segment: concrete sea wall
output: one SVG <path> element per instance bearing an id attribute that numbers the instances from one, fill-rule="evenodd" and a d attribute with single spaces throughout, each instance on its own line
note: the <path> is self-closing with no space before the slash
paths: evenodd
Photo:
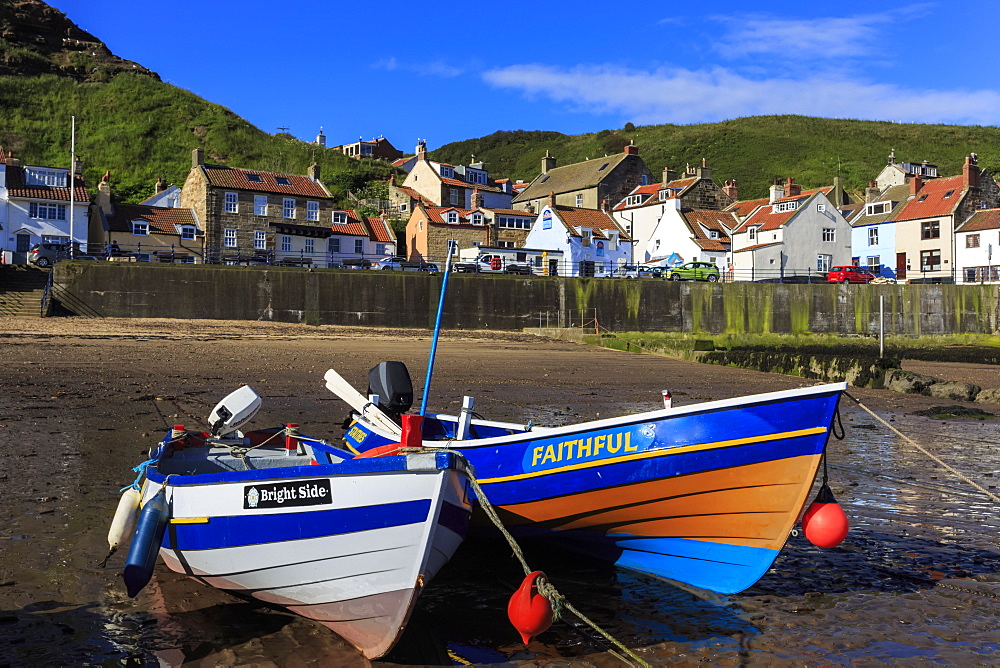
<path id="1" fill-rule="evenodd" d="M 750 283 L 716 284 L 647 280 L 498 276 L 452 274 L 443 315 L 443 326 L 450 329 L 486 329 L 519 330 L 526 327 L 595 326 L 612 331 L 664 331 L 718 333 L 837 333 L 847 335 L 871 335 L 879 332 L 879 297 L 883 297 L 885 333 L 909 335 L 970 333 L 991 334 L 1000 330 L 1000 285 L 866 285 Z M 432 328 L 443 275 L 409 272 L 131 263 L 63 262 L 56 264 L 53 285 L 54 305 L 64 312 L 101 317 L 157 317 L 231 319 L 415 328 Z"/>

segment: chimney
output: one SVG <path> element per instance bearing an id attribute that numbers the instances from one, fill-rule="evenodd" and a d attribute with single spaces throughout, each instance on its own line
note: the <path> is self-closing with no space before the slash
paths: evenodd
<path id="1" fill-rule="evenodd" d="M 702 179 L 710 180 L 712 177 L 713 170 L 707 167 L 706 161 L 703 157 L 701 166 L 696 170 L 697 176 Z"/>
<path id="2" fill-rule="evenodd" d="M 201 148 L 197 148 L 192 151 L 192 169 L 199 167 L 204 165 L 204 150 Z"/>
<path id="3" fill-rule="evenodd" d="M 159 194 L 163 192 L 166 188 L 166 186 L 162 179 L 158 177 L 154 187 L 154 194 Z"/>
<path id="4" fill-rule="evenodd" d="M 313 162 L 309 167 L 307 171 L 307 175 L 310 180 L 315 183 L 319 182 L 320 176 L 320 167 L 317 162 Z"/>
<path id="5" fill-rule="evenodd" d="M 21 163 L 19 159 L 15 158 L 12 153 L 8 153 L 5 160 L 5 165 L 13 167 L 20 167 Z"/>
<path id="6" fill-rule="evenodd" d="M 548 198 L 548 204 L 551 209 L 555 209 L 556 205 L 556 200 L 555 195 L 553 191 L 550 191 Z"/>
<path id="7" fill-rule="evenodd" d="M 607 198 L 605 198 L 601 200 L 601 205 L 600 210 L 606 213 L 609 212 L 609 202 Z"/>
<path id="8" fill-rule="evenodd" d="M 484 197 L 479 191 L 478 187 L 474 187 L 472 192 L 471 199 L 471 209 L 478 209 L 483 208 L 484 204 Z"/>
<path id="9" fill-rule="evenodd" d="M 102 177 L 98 185 L 98 192 L 96 198 L 96 203 L 101 212 L 108 216 L 114 216 L 114 208 L 111 200 L 110 177 L 110 171 L 107 171 Z"/>
<path id="10" fill-rule="evenodd" d="M 738 191 L 736 181 L 734 178 L 733 180 L 727 181 L 722 189 L 723 193 L 730 197 L 734 201 L 738 201 Z"/>
<path id="11" fill-rule="evenodd" d="M 794 177 L 787 177 L 787 184 L 784 197 L 790 197 L 799 196 L 801 193 L 801 186 L 794 183 Z"/>
<path id="12" fill-rule="evenodd" d="M 870 203 L 875 202 L 878 197 L 880 193 L 875 180 L 870 180 L 865 190 L 865 202 Z"/>
<path id="13" fill-rule="evenodd" d="M 395 172 L 390 174 L 389 182 L 390 186 L 395 186 L 396 184 L 396 176 Z"/>
<path id="14" fill-rule="evenodd" d="M 427 151 L 426 144 L 425 140 L 418 140 L 415 152 L 417 160 L 422 161 L 426 161 L 426 155 Z"/>
<path id="15" fill-rule="evenodd" d="M 980 171 L 978 167 L 978 163 L 977 154 L 972 153 L 966 157 L 962 172 L 963 176 L 963 186 L 975 188 L 980 186 Z"/>
<path id="16" fill-rule="evenodd" d="M 776 201 L 785 197 L 784 187 L 777 178 L 769 189 L 769 203 L 773 204 Z"/>
<path id="17" fill-rule="evenodd" d="M 546 155 L 542 158 L 541 173 L 545 174 L 556 167 L 556 158 L 550 154 L 549 150 L 546 150 Z"/>
<path id="18" fill-rule="evenodd" d="M 634 145 L 634 140 L 630 140 L 630 144 L 624 147 L 624 153 L 627 155 L 638 155 L 639 151 L 638 147 Z"/>
<path id="19" fill-rule="evenodd" d="M 677 175 L 676 171 L 671 169 L 664 166 L 662 179 L 665 186 L 668 183 L 677 179 Z"/>
<path id="20" fill-rule="evenodd" d="M 910 195 L 913 196 L 918 193 L 922 186 L 922 179 L 917 175 L 913 175 L 910 179 Z"/>

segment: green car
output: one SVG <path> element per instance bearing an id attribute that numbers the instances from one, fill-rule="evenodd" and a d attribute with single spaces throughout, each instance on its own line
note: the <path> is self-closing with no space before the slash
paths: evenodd
<path id="1" fill-rule="evenodd" d="M 680 266 L 666 270 L 664 274 L 665 279 L 677 281 L 682 280 L 702 280 L 710 282 L 718 282 L 720 273 L 718 268 L 714 264 L 706 262 L 689 262 Z"/>

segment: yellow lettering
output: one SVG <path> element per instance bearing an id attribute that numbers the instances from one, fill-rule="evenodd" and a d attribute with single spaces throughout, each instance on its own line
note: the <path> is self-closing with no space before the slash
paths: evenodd
<path id="1" fill-rule="evenodd" d="M 622 443 L 622 433 L 618 433 L 608 437 L 607 449 L 611 453 L 617 453 L 621 449 Z"/>
<path id="2" fill-rule="evenodd" d="M 585 441 L 582 440 L 578 441 L 579 445 L 577 451 L 577 458 L 581 458 L 585 456 L 589 457 L 592 452 L 592 440 L 594 439 L 588 437 Z M 586 452 L 586 455 L 583 454 Z"/>
<path id="3" fill-rule="evenodd" d="M 625 432 L 625 446 L 624 450 L 627 452 L 634 452 L 638 450 L 638 446 L 633 447 L 630 443 L 630 432 Z"/>
<path id="4" fill-rule="evenodd" d="M 598 455 L 604 447 L 606 442 L 607 436 L 605 435 L 595 437 L 594 442 L 594 456 Z"/>
<path id="5" fill-rule="evenodd" d="M 573 446 L 576 441 L 567 441 L 560 444 L 560 456 L 559 461 L 562 461 L 563 457 L 562 451 L 564 447 L 566 450 L 566 459 L 571 459 L 573 455 Z"/>
<path id="6" fill-rule="evenodd" d="M 548 445 L 545 450 L 545 454 L 542 460 L 543 466 L 546 462 L 551 461 L 555 462 L 556 458 L 553 446 L 552 445 Z"/>
<path id="7" fill-rule="evenodd" d="M 539 446 L 533 449 L 533 458 L 531 466 L 533 467 L 537 464 L 538 460 L 542 455 L 543 446 Z"/>

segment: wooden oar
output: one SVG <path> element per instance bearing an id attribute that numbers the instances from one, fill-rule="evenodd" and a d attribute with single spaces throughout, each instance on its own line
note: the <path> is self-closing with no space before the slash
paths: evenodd
<path id="1" fill-rule="evenodd" d="M 324 376 L 327 388 L 347 403 L 356 411 L 374 424 L 396 436 L 400 436 L 402 432 L 401 427 L 376 405 L 371 404 L 366 396 L 358 391 L 335 370 L 329 369 Z"/>

